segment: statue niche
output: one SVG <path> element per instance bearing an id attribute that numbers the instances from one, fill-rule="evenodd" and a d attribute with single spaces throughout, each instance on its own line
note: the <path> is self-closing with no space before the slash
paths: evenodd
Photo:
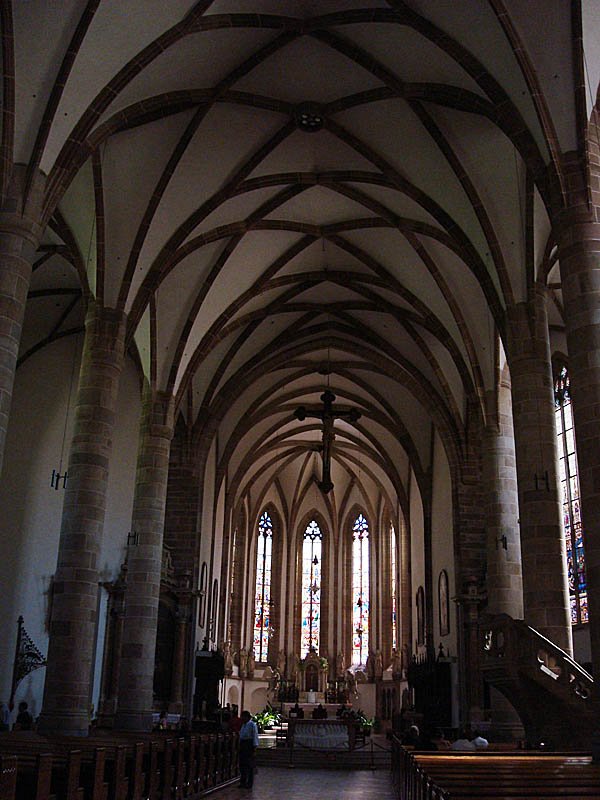
<path id="1" fill-rule="evenodd" d="M 314 664 L 307 664 L 305 671 L 305 691 L 319 691 L 319 672 L 318 667 Z"/>
<path id="2" fill-rule="evenodd" d="M 300 691 L 307 692 L 311 691 L 318 692 L 325 692 L 326 688 L 327 670 L 323 668 L 322 661 L 313 649 L 307 655 L 301 664 L 300 674 L 301 676 L 301 682 Z"/>

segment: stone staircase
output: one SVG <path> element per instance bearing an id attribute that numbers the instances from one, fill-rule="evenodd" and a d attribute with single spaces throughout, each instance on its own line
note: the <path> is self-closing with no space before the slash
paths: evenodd
<path id="1" fill-rule="evenodd" d="M 487 682 L 503 694 L 515 708 L 524 726 L 527 739 L 532 744 L 543 742 L 547 745 L 577 750 L 590 748 L 593 733 L 600 728 L 600 723 L 592 706 L 593 678 L 563 650 L 524 622 L 503 614 L 482 620 L 482 672 Z"/>

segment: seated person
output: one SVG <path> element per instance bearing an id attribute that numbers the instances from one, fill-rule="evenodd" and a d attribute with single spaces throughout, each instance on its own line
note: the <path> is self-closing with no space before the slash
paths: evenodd
<path id="1" fill-rule="evenodd" d="M 33 727 L 33 718 L 28 709 L 28 703 L 24 701 L 20 701 L 18 708 L 18 714 L 12 730 L 31 730 Z"/>
<path id="2" fill-rule="evenodd" d="M 444 733 L 441 728 L 437 728 L 433 733 L 432 737 L 432 741 L 436 746 L 436 750 L 448 750 L 452 747 L 450 741 L 446 738 Z"/>
<path id="3" fill-rule="evenodd" d="M 418 726 L 413 724 L 409 728 L 403 736 L 402 739 L 402 744 L 408 746 L 418 748 L 420 741 L 420 732 Z"/>
<path id="4" fill-rule="evenodd" d="M 471 741 L 475 746 L 476 749 L 483 749 L 487 748 L 489 744 L 488 740 L 481 736 L 480 732 L 475 730 L 474 737 Z"/>
<path id="5" fill-rule="evenodd" d="M 450 748 L 451 750 L 474 751 L 476 748 L 472 741 L 468 738 L 468 734 L 465 730 L 461 730 L 457 739 L 452 743 Z"/>
<path id="6" fill-rule="evenodd" d="M 426 751 L 437 751 L 438 747 L 437 743 L 434 738 L 434 732 L 430 729 L 425 729 L 419 737 L 418 742 L 415 749 Z"/>

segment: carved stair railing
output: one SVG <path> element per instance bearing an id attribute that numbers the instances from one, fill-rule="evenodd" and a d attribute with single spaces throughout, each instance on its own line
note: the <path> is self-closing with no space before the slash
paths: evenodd
<path id="1" fill-rule="evenodd" d="M 593 677 L 558 646 L 521 620 L 515 620 L 505 614 L 482 619 L 482 670 L 487 682 L 503 693 L 517 710 L 530 740 L 570 741 L 576 748 L 590 741 L 589 737 L 598 726 L 598 721 L 592 707 Z"/>

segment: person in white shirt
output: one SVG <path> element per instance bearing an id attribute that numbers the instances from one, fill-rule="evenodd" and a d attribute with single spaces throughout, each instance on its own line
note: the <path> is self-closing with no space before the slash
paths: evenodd
<path id="1" fill-rule="evenodd" d="M 254 760 L 255 750 L 258 745 L 258 731 L 256 723 L 252 719 L 250 713 L 245 709 L 241 715 L 242 726 L 239 733 L 240 745 L 239 751 L 240 781 L 240 787 L 243 788 L 251 789 L 253 785 L 254 773 Z"/>
<path id="2" fill-rule="evenodd" d="M 475 744 L 468 738 L 467 733 L 463 730 L 461 730 L 457 739 L 451 744 L 450 749 L 453 750 L 470 751 L 474 751 L 476 748 Z"/>
<path id="3" fill-rule="evenodd" d="M 476 731 L 474 738 L 471 740 L 477 750 L 487 748 L 489 744 L 488 740 L 483 737 Z"/>

